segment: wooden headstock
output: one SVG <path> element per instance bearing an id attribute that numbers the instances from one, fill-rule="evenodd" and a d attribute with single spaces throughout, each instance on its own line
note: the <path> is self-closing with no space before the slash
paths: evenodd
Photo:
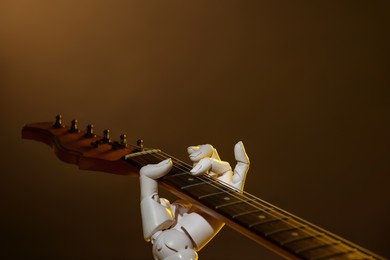
<path id="1" fill-rule="evenodd" d="M 72 120 L 70 127 L 63 124 L 61 115 L 57 115 L 55 122 L 47 122 L 28 124 L 22 128 L 22 138 L 36 140 L 47 144 L 53 148 L 58 158 L 65 162 L 78 165 L 80 169 L 87 170 L 101 171 L 115 174 L 128 175 L 133 175 L 138 173 L 138 169 L 125 161 L 123 156 L 143 150 L 142 141 L 138 140 L 138 146 L 127 145 L 125 135 L 120 135 L 120 141 L 111 141 L 109 134 L 109 130 L 105 129 L 102 137 L 93 133 L 93 125 L 88 125 L 86 131 L 78 129 L 77 124 L 77 120 Z"/>

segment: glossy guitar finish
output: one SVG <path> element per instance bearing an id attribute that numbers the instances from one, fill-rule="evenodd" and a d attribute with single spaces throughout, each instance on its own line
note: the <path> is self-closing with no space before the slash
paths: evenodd
<path id="1" fill-rule="evenodd" d="M 52 147 L 59 159 L 65 162 L 77 165 L 83 170 L 102 171 L 110 173 L 125 175 L 134 175 L 138 174 L 138 169 L 123 160 L 124 156 L 135 152 L 137 148 L 131 146 L 119 149 L 113 149 L 112 144 L 106 143 L 102 143 L 97 146 L 93 145 L 103 138 L 95 135 L 85 137 L 86 132 L 82 131 L 76 132 L 69 132 L 70 129 L 66 127 L 53 128 L 53 123 L 36 123 L 27 125 L 22 129 L 22 138 L 27 139 L 31 139 L 43 142 Z"/>
<path id="2" fill-rule="evenodd" d="M 35 123 L 26 125 L 22 131 L 22 137 L 43 142 L 53 147 L 58 158 L 65 162 L 78 165 L 80 169 L 85 170 L 101 171 L 121 175 L 137 175 L 140 168 L 151 163 L 157 163 L 167 158 L 172 158 L 174 166 L 169 174 L 158 180 L 161 185 L 177 196 L 190 202 L 214 217 L 223 221 L 229 226 L 282 256 L 289 259 L 311 259 L 315 260 L 326 259 L 385 259 L 377 255 L 272 205 L 248 193 L 236 190 L 206 176 L 200 176 L 196 177 L 189 174 L 191 166 L 157 149 L 144 149 L 141 140 L 136 146 L 127 145 L 125 136 L 121 135 L 119 143 L 111 141 L 108 130 L 104 131 L 103 137 L 94 134 L 92 125 L 88 125 L 87 131 L 80 131 L 77 127 L 77 121 L 72 121 L 71 126 L 67 127 L 62 124 L 61 116 L 57 116 L 56 122 Z"/>

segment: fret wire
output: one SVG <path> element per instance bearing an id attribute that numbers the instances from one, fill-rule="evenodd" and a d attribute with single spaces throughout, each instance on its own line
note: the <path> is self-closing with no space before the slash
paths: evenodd
<path id="1" fill-rule="evenodd" d="M 171 174 L 173 175 L 168 174 L 164 176 L 163 175 L 163 179 L 166 179 L 175 177 L 183 175 L 188 175 L 188 173 L 186 172 L 180 172 L 182 173 Z"/>
<path id="2" fill-rule="evenodd" d="M 174 175 L 176 174 L 175 171 L 180 172 L 186 172 L 188 175 L 189 171 L 190 170 L 184 169 L 183 169 L 174 164 L 174 162 L 172 162 L 173 164 L 172 169 L 168 175 Z"/>
<path id="3" fill-rule="evenodd" d="M 240 203 L 244 203 L 258 209 L 259 210 L 263 212 L 267 212 L 272 211 L 272 208 L 266 208 L 262 205 L 259 205 L 256 200 L 247 198 L 247 197 L 240 194 L 237 195 L 235 190 L 232 189 L 233 191 L 229 193 L 232 194 L 232 198 L 233 197 L 240 201 Z M 225 189 L 226 185 L 220 183 L 218 180 L 216 181 L 210 178 L 206 178 L 209 180 L 213 181 L 214 186 L 217 188 L 218 188 L 218 186 L 223 189 L 224 187 Z M 285 217 L 285 215 L 275 212 L 277 215 L 270 213 L 269 214 L 269 215 L 274 217 L 277 218 Z M 223 206 L 218 206 L 218 208 L 221 208 Z M 245 198 L 240 198 L 243 197 Z"/>
<path id="4" fill-rule="evenodd" d="M 233 215 L 232 217 L 233 219 L 237 217 L 249 214 L 258 213 L 256 212 L 261 212 L 265 213 L 268 211 L 259 210 L 261 209 L 257 209 L 255 210 L 249 211 Z"/>
<path id="5" fill-rule="evenodd" d="M 204 184 L 208 184 L 211 182 L 200 182 L 198 183 L 191 184 L 184 186 L 183 186 L 179 189 L 185 189 L 195 186 L 203 185 Z M 205 196 L 207 196 L 206 194 Z"/>
<path id="6" fill-rule="evenodd" d="M 216 207 L 217 209 L 232 205 L 241 203 L 245 203 L 257 209 L 255 210 L 249 211 L 238 214 L 233 215 L 232 218 L 234 219 L 235 217 L 242 216 L 247 214 L 251 214 L 255 212 L 263 212 L 268 214 L 272 209 L 272 208 L 259 209 L 258 207 L 252 204 L 249 203 L 252 202 L 256 202 L 252 199 L 239 199 L 239 201 L 234 202 L 230 202 L 220 205 Z M 279 218 L 281 217 L 279 216 L 273 215 L 271 212 L 269 215 Z M 282 217 L 284 217 L 283 214 Z"/>
<path id="7" fill-rule="evenodd" d="M 265 233 L 265 236 L 269 236 L 277 234 L 283 232 L 295 230 L 299 229 L 303 229 L 307 226 L 302 226 L 298 227 L 294 227 L 288 228 L 277 230 L 270 232 Z"/>
<path id="8" fill-rule="evenodd" d="M 185 167 L 189 166 L 185 163 L 177 159 L 172 159 L 173 163 L 180 166 Z"/>
<path id="9" fill-rule="evenodd" d="M 287 245 L 291 243 L 300 241 L 313 238 L 318 238 L 322 236 L 323 235 L 314 235 L 316 236 L 310 235 L 309 235 L 302 237 L 298 237 L 288 240 L 279 244 L 283 245 Z"/>
<path id="10" fill-rule="evenodd" d="M 229 206 L 242 203 L 246 202 L 248 201 L 242 201 L 238 200 L 240 201 L 228 202 L 227 203 L 220 205 L 216 206 L 215 209 L 219 209 L 223 207 Z"/>
<path id="11" fill-rule="evenodd" d="M 243 194 L 239 194 L 239 195 L 244 197 L 245 199 L 246 200 L 241 199 L 236 196 L 234 196 L 234 197 L 243 201 L 243 202 L 247 202 L 247 204 L 252 206 L 261 210 L 273 211 L 273 213 L 270 212 L 270 215 L 277 217 L 283 216 L 281 217 L 286 217 L 286 215 L 287 214 L 284 214 L 275 210 L 274 206 L 270 204 L 272 207 L 268 207 L 263 204 L 259 201 L 262 201 L 256 197 L 252 195 L 251 194 L 252 198 L 249 199 L 248 196 L 247 197 L 245 193 Z M 215 186 L 226 187 L 226 185 L 222 184 L 217 180 L 214 180 L 207 175 L 203 177 L 205 177 L 210 180 L 213 180 Z M 292 217 L 291 214 L 288 214 L 287 216 Z"/>
<path id="12" fill-rule="evenodd" d="M 276 219 L 271 219 L 263 221 L 256 222 L 249 225 L 248 224 L 248 228 L 251 228 L 255 226 L 264 224 L 274 222 L 281 221 L 284 219 L 274 218 Z M 283 220 L 288 220 L 287 218 Z"/>
<path id="13" fill-rule="evenodd" d="M 205 195 L 199 196 L 198 198 L 199 200 L 212 196 L 220 194 L 228 193 L 229 192 L 221 191 L 219 192 L 212 193 Z"/>
<path id="14" fill-rule="evenodd" d="M 257 198 L 252 195 L 252 198 L 249 199 L 248 196 L 244 196 L 246 195 L 241 193 L 237 195 L 244 197 L 244 199 L 242 199 L 237 196 L 233 192 L 231 193 L 235 195 L 232 197 L 234 197 L 242 201 L 242 202 L 246 202 L 247 204 L 252 206 L 256 208 L 260 207 L 264 208 L 260 210 L 273 210 L 273 208 L 269 208 L 266 206 L 260 203 Z M 204 175 L 200 177 L 204 177 L 205 179 L 213 181 L 213 185 L 218 188 L 219 187 L 222 189 L 228 186 L 225 184 L 220 183 L 220 181 L 212 179 L 212 178 L 206 175 Z M 230 187 L 229 188 L 235 191 L 238 191 Z M 250 203 L 252 202 L 256 203 L 254 204 Z M 283 216 L 285 215 L 281 214 L 279 214 Z M 276 211 L 275 213 L 277 213 Z"/>
<path id="15" fill-rule="evenodd" d="M 314 250 L 325 247 L 338 245 L 341 243 L 335 242 L 331 243 L 328 243 L 320 245 L 316 245 L 314 246 L 308 247 L 295 251 L 295 253 L 300 254 L 304 252 L 308 252 L 309 251 Z"/>

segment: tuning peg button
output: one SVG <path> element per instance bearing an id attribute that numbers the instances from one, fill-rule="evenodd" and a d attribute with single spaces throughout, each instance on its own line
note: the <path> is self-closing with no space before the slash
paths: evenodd
<path id="1" fill-rule="evenodd" d="M 81 131 L 79 130 L 77 124 L 77 120 L 75 119 L 71 121 L 71 128 L 69 130 L 70 133 L 77 133 Z"/>
<path id="2" fill-rule="evenodd" d="M 94 133 L 93 129 L 93 125 L 92 124 L 88 124 L 86 129 L 86 133 L 84 135 L 85 138 L 92 138 L 96 136 Z"/>
<path id="3" fill-rule="evenodd" d="M 111 142 L 110 135 L 110 131 L 109 129 L 105 129 L 103 132 L 103 138 L 101 140 L 102 143 L 109 143 Z"/>
<path id="4" fill-rule="evenodd" d="M 126 147 L 127 145 L 127 138 L 125 134 L 121 134 L 120 136 L 120 140 L 119 144 Z"/>
<path id="5" fill-rule="evenodd" d="M 56 117 L 56 121 L 53 125 L 52 127 L 55 128 L 60 128 L 64 127 L 62 123 L 62 115 L 60 114 L 59 113 Z"/>
<path id="6" fill-rule="evenodd" d="M 112 149 L 117 150 L 115 149 L 120 149 L 128 147 L 127 146 L 127 138 L 125 134 L 121 134 L 120 137 L 120 142 L 116 141 L 112 143 Z"/>
<path id="7" fill-rule="evenodd" d="M 109 133 L 110 131 L 109 129 L 105 129 L 103 132 L 103 136 L 102 139 L 98 140 L 94 142 L 91 142 L 91 144 L 93 147 L 97 147 L 101 144 L 112 144 L 111 141 Z"/>
<path id="8" fill-rule="evenodd" d="M 142 152 L 144 149 L 144 143 L 142 139 L 138 139 L 137 141 L 137 145 Z"/>

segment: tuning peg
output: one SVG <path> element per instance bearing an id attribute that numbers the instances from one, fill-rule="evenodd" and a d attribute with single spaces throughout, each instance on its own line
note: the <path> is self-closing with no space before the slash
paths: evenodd
<path id="1" fill-rule="evenodd" d="M 109 132 L 111 131 L 109 129 L 105 129 L 103 132 L 103 136 L 102 139 L 96 141 L 91 143 L 91 144 L 93 147 L 97 147 L 101 144 L 112 144 L 111 141 Z"/>
<path id="2" fill-rule="evenodd" d="M 118 142 L 116 141 L 112 143 L 112 149 L 117 150 L 115 149 L 120 149 L 128 147 L 127 146 L 127 138 L 125 134 L 121 134 L 120 137 L 120 141 Z"/>
<path id="3" fill-rule="evenodd" d="M 77 120 L 75 119 L 71 121 L 71 127 L 69 131 L 71 133 L 77 133 L 81 131 L 79 130 L 77 124 Z"/>
<path id="4" fill-rule="evenodd" d="M 86 129 L 86 133 L 84 135 L 85 138 L 91 138 L 96 136 L 94 133 L 93 129 L 93 125 L 92 124 L 88 124 Z"/>
<path id="5" fill-rule="evenodd" d="M 110 135 L 110 131 L 109 129 L 105 129 L 103 132 L 103 138 L 101 140 L 102 143 L 109 143 L 111 142 Z"/>
<path id="6" fill-rule="evenodd" d="M 120 140 L 119 144 L 126 147 L 127 145 L 127 138 L 125 134 L 121 134 L 120 136 Z"/>
<path id="7" fill-rule="evenodd" d="M 137 141 L 137 145 L 142 152 L 144 150 L 144 146 L 143 141 L 142 139 L 138 139 Z"/>
<path id="8" fill-rule="evenodd" d="M 62 115 L 60 114 L 59 113 L 56 117 L 56 121 L 53 125 L 52 127 L 55 128 L 60 128 L 64 127 L 62 124 Z"/>

